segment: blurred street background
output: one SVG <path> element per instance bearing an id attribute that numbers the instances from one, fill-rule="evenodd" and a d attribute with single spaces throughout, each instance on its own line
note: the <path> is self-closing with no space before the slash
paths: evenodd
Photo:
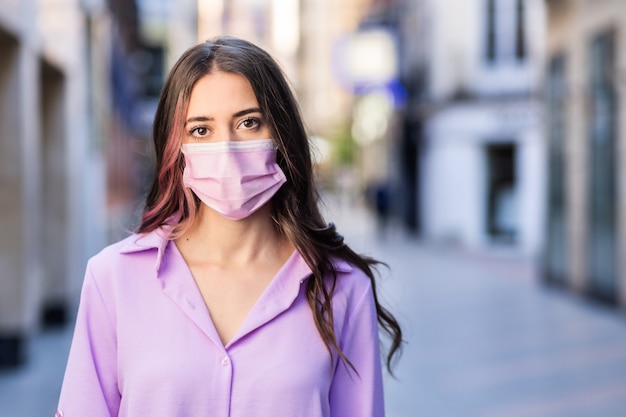
<path id="1" fill-rule="evenodd" d="M 220 35 L 240 36 L 263 46 L 280 62 L 299 100 L 315 152 L 316 166 L 328 216 L 356 249 L 387 262 L 390 268 L 381 270 L 383 299 L 404 325 L 407 343 L 394 378 L 386 378 L 387 416 L 503 416 L 626 416 L 626 214 L 626 128 L 626 0 L 0 0 L 0 416 L 30 417 L 53 415 L 64 369 L 86 260 L 104 246 L 131 233 L 136 228 L 152 170 L 151 125 L 163 79 L 181 52 L 197 42 Z"/>

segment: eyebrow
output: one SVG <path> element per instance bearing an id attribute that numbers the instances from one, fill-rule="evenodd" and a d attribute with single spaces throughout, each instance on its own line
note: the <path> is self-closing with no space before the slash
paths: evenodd
<path id="1" fill-rule="evenodd" d="M 235 118 L 241 117 L 253 113 L 262 113 L 260 108 L 254 107 L 256 108 L 250 108 L 238 111 L 239 112 L 234 113 L 232 117 Z M 186 125 L 192 122 L 203 122 L 215 120 L 213 117 L 201 116 L 194 116 L 186 120 L 185 125 Z"/>

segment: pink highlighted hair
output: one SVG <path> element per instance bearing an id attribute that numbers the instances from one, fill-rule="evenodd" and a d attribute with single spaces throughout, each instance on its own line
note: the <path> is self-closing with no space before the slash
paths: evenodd
<path id="1" fill-rule="evenodd" d="M 154 180 L 159 190 L 146 206 L 142 216 L 142 223 L 138 233 L 148 232 L 173 221 L 172 227 L 169 233 L 169 238 L 174 239 L 180 236 L 192 223 L 196 213 L 198 202 L 192 191 L 183 186 L 183 178 L 184 160 L 180 151 L 182 144 L 184 114 L 187 106 L 181 93 L 177 99 L 172 122 L 172 127 L 164 143 L 163 151 L 160 156 Z"/>

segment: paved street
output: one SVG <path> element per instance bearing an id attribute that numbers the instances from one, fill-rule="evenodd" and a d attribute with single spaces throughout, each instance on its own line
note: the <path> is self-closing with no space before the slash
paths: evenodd
<path id="1" fill-rule="evenodd" d="M 385 239 L 377 239 L 372 220 L 364 212 L 330 209 L 338 214 L 337 225 L 345 224 L 348 243 L 387 262 L 392 267 L 382 285 L 385 297 L 403 324 L 408 344 L 397 367 L 397 379 L 386 378 L 387 417 L 593 417 L 626 417 L 626 315 L 614 309 L 599 306 L 570 293 L 546 287 L 538 281 L 537 273 L 529 263 L 502 250 L 489 255 L 423 244 L 392 231 Z"/>
<path id="2" fill-rule="evenodd" d="M 528 262 L 502 250 L 494 254 L 477 253 L 426 244 L 407 237 L 398 230 L 392 230 L 383 238 L 378 238 L 374 223 L 365 211 L 330 203 L 329 211 L 348 242 L 358 250 L 375 256 L 391 265 L 390 271 L 383 270 L 382 299 L 397 315 L 404 326 L 407 343 L 402 357 L 396 368 L 397 379 L 386 378 L 387 417 L 539 417 L 626 416 L 626 316 L 616 310 L 596 305 L 567 292 L 547 288 L 537 281 L 536 273 Z M 0 416 L 29 417 L 53 415 L 72 329 L 38 335 L 32 346 L 32 359 L 27 367 L 14 372 L 0 371 Z"/>
<path id="3" fill-rule="evenodd" d="M 0 417 L 52 417 L 55 412 L 61 381 L 69 348 L 72 329 L 67 328 L 62 330 L 48 331 L 36 337 L 31 346 L 30 362 L 24 367 L 16 371 L 0 371 Z"/>

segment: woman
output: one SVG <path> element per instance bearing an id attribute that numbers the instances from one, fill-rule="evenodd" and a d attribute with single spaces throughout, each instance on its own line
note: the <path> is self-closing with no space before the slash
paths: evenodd
<path id="1" fill-rule="evenodd" d="M 387 367 L 401 345 L 401 331 L 394 317 L 378 304 L 372 267 L 376 261 L 358 255 L 345 245 L 332 224 L 327 226 L 317 208 L 318 200 L 307 139 L 295 99 L 276 62 L 266 52 L 246 41 L 225 37 L 190 48 L 175 64 L 163 88 L 154 123 L 156 170 L 138 233 L 103 250 L 89 261 L 73 340 L 59 403 L 58 416 L 203 417 L 223 416 L 246 417 L 382 416 L 384 412 L 377 322 L 391 337 Z"/>

